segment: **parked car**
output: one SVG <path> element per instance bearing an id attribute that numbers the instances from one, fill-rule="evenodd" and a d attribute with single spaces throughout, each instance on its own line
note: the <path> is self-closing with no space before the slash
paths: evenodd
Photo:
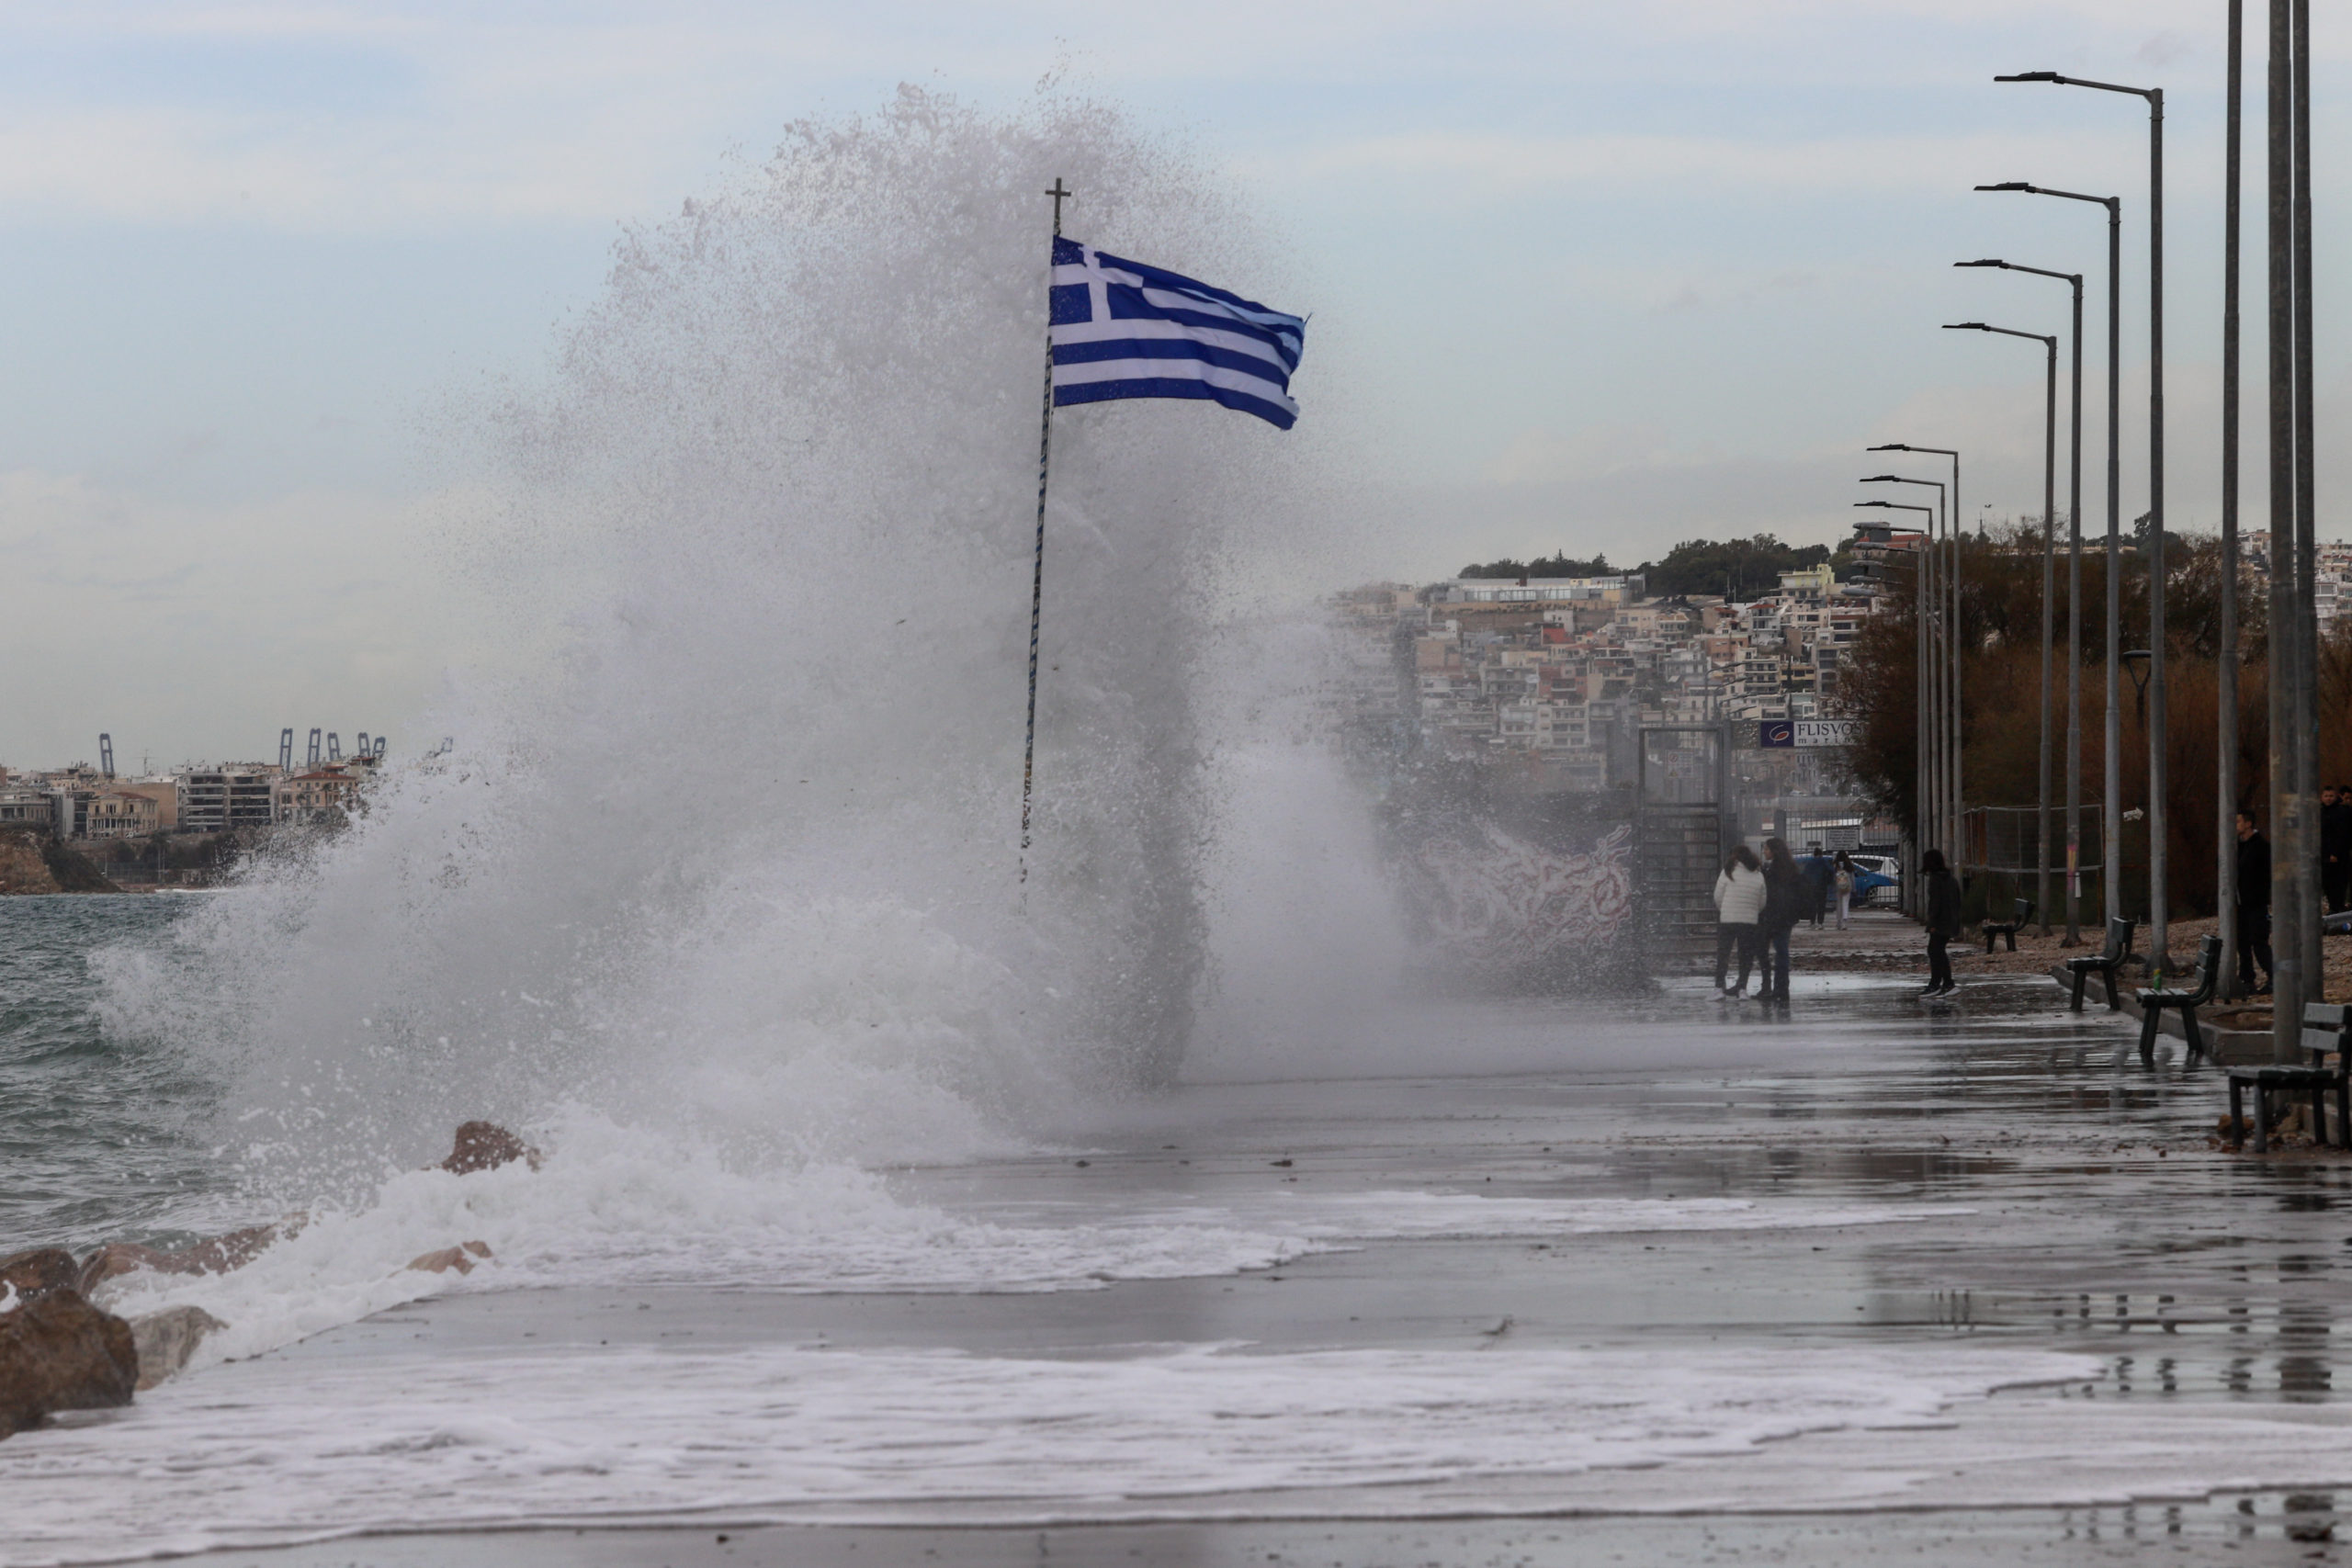
<path id="1" fill-rule="evenodd" d="M 1849 858 L 1854 868 L 1853 907 L 1860 908 L 1880 905 L 1899 905 L 1901 898 L 1900 863 L 1894 857 L 1851 854 Z"/>

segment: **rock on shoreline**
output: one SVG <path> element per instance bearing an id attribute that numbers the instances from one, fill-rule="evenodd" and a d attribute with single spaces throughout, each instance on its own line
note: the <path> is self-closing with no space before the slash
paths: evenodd
<path id="1" fill-rule="evenodd" d="M 108 1243 L 80 1261 L 62 1248 L 37 1248 L 0 1257 L 0 1439 L 27 1428 L 56 1411 L 128 1405 L 138 1390 L 151 1389 L 185 1368 L 207 1335 L 229 1326 L 197 1306 L 182 1306 L 127 1322 L 91 1303 L 86 1293 L 118 1275 L 139 1269 L 181 1274 L 221 1273 L 242 1267 L 272 1244 L 300 1232 L 308 1216 L 296 1214 L 167 1252 L 130 1243 Z M 542 1154 L 508 1129 L 485 1121 L 470 1121 L 458 1128 L 451 1154 L 436 1167 L 459 1177 L 519 1162 L 537 1169 Z M 493 1255 L 488 1244 L 475 1239 L 420 1256 L 406 1266 L 411 1270 L 463 1275 Z"/>
<path id="2" fill-rule="evenodd" d="M 119 1407 L 130 1404 L 140 1382 L 140 1362 L 130 1325 L 96 1307 L 73 1290 L 59 1290 L 0 1314 L 0 1438 L 26 1429 L 55 1411 Z"/>

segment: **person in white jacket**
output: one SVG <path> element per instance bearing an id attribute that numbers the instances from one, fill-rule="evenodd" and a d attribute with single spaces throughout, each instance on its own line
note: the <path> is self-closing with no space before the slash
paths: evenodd
<path id="1" fill-rule="evenodd" d="M 1751 964 L 1756 961 L 1758 923 L 1766 902 L 1767 886 L 1756 853 L 1744 844 L 1735 849 L 1724 863 L 1713 889 L 1713 900 L 1718 912 L 1714 983 L 1719 992 L 1736 997 L 1745 993 Z M 1727 961 L 1736 944 L 1739 962 L 1737 985 L 1726 988 L 1724 984 Z"/>

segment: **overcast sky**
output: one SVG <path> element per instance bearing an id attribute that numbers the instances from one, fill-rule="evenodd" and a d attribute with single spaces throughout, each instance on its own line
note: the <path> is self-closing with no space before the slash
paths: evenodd
<path id="1" fill-rule="evenodd" d="M 1345 405 L 1386 457 L 1397 520 L 1366 532 L 1362 575 L 1439 576 L 1475 558 L 1564 548 L 1633 562 L 1687 537 L 1770 529 L 1801 543 L 1841 535 L 1873 440 L 1966 448 L 1968 511 L 2039 509 L 2041 362 L 2033 344 L 1936 329 L 1962 319 L 2063 332 L 2062 286 L 1949 265 L 1981 254 L 2090 273 L 2096 349 L 2104 243 L 2096 209 L 1969 187 L 2015 178 L 2127 197 L 2126 399 L 2145 397 L 2145 117 L 2132 98 L 1989 81 L 1995 72 L 2044 68 L 2167 88 L 2170 502 L 2176 528 L 2216 524 L 2222 17 L 2220 0 L 1674 0 L 1072 6 L 723 0 L 495 5 L 76 0 L 0 11 L 0 764 L 43 767 L 90 755 L 105 728 L 128 763 L 271 754 L 280 724 L 413 734 L 419 711 L 470 648 L 431 539 L 469 475 L 419 455 L 425 412 L 488 378 L 537 374 L 563 318 L 596 294 L 620 225 L 661 220 L 771 149 L 787 120 L 871 109 L 906 80 L 1011 108 L 1055 67 L 1230 172 L 1317 282 L 1315 339 L 1296 391 L 1316 418 L 1315 344 L 1365 378 Z M 2338 104 L 2352 33 L 2321 8 L 2314 146 L 2350 146 Z M 2322 294 L 2323 452 L 2346 401 L 2346 312 Z M 2342 276 L 2344 169 L 2319 178 L 2320 277 Z M 2127 402 L 2125 515 L 2144 508 L 2144 402 Z M 2259 294 L 2249 299 L 2247 364 L 2261 367 Z"/>

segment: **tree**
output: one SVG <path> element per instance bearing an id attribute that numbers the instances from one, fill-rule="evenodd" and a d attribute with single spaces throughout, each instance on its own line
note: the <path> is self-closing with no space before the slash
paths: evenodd
<path id="1" fill-rule="evenodd" d="M 1658 596 L 1718 595 L 1753 597 L 1779 587 L 1778 573 L 1825 565 L 1833 558 L 1827 546 L 1795 547 L 1784 545 L 1770 533 L 1727 541 L 1690 540 L 1677 544 L 1663 559 L 1642 566 L 1649 593 Z"/>
<path id="2" fill-rule="evenodd" d="M 1465 579 L 1570 578 L 1614 575 L 1603 554 L 1597 554 L 1588 561 L 1566 558 L 1565 551 L 1556 551 L 1551 558 L 1536 558 L 1523 563 L 1508 558 L 1488 563 L 1466 566 L 1457 576 Z"/>

